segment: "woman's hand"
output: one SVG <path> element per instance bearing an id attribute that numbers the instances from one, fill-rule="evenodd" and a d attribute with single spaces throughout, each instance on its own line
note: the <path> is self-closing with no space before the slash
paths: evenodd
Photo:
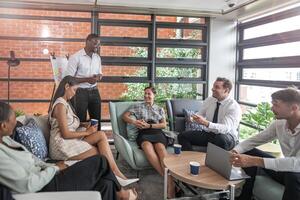
<path id="1" fill-rule="evenodd" d="M 55 164 L 55 165 L 60 168 L 58 169 L 61 171 L 67 168 L 69 166 L 65 164 L 64 161 L 60 161 Z"/>
<path id="2" fill-rule="evenodd" d="M 142 129 L 143 129 L 143 124 L 142 120 L 136 120 L 133 122 L 133 126 L 134 124 L 137 128 Z"/>
<path id="3" fill-rule="evenodd" d="M 142 125 L 143 129 L 148 129 L 152 126 L 151 125 L 143 120 L 142 121 Z"/>
<path id="4" fill-rule="evenodd" d="M 81 122 L 80 125 L 82 127 L 87 128 L 92 124 L 89 122 Z"/>
<path id="5" fill-rule="evenodd" d="M 86 130 L 86 131 L 88 134 L 89 135 L 93 134 L 93 133 L 97 132 L 98 128 L 97 130 L 98 126 L 99 125 L 95 125 L 93 126 L 89 126 Z"/>

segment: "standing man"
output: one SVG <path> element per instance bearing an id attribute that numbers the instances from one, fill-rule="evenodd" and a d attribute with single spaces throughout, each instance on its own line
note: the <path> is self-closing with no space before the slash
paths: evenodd
<path id="1" fill-rule="evenodd" d="M 238 140 L 238 131 L 237 131 L 241 117 L 241 109 L 238 103 L 233 99 L 228 96 L 232 88 L 232 84 L 230 80 L 223 78 L 218 77 L 213 85 L 212 92 L 212 97 L 208 97 L 203 103 L 198 114 L 192 115 L 193 120 L 200 124 L 204 126 L 203 130 L 199 131 L 189 131 L 183 132 L 178 135 L 178 140 L 181 145 L 183 150 L 189 151 L 193 150 L 191 145 L 206 146 L 210 142 L 218 146 L 227 150 L 230 150 L 234 147 Z"/>
<path id="2" fill-rule="evenodd" d="M 268 128 L 256 135 L 242 142 L 234 148 L 233 153 L 231 157 L 231 161 L 234 166 L 243 167 L 244 171 L 252 178 L 246 180 L 246 182 L 243 187 L 242 192 L 238 199 L 243 200 L 250 200 L 252 196 L 252 191 L 255 179 L 256 172 L 258 167 L 263 168 L 266 173 L 274 180 L 284 185 L 285 188 L 282 200 L 300 200 L 300 94 L 298 90 L 294 89 L 284 89 L 276 92 L 271 95 L 272 99 L 272 110 L 275 115 L 276 119 Z M 276 139 L 279 140 L 280 145 L 284 158 L 276 158 L 266 153 L 255 148 L 255 147 L 272 141 Z"/>
<path id="3" fill-rule="evenodd" d="M 87 122 L 87 110 L 91 119 L 98 119 L 98 130 L 102 129 L 101 128 L 100 119 L 101 121 L 101 100 L 99 92 L 97 86 L 97 81 L 101 80 L 102 76 L 102 72 L 101 59 L 97 52 L 100 42 L 99 37 L 95 34 L 89 34 L 86 39 L 86 43 L 84 48 L 80 50 L 70 57 L 65 75 L 74 76 L 79 83 L 79 87 L 74 98 L 73 99 L 72 103 L 81 122 Z"/>

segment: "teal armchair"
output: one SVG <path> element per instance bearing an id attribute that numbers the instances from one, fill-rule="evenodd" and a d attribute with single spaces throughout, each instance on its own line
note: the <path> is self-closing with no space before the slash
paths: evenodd
<path id="1" fill-rule="evenodd" d="M 142 102 L 109 102 L 109 108 L 111 121 L 114 140 L 114 143 L 116 148 L 119 153 L 133 169 L 138 170 L 146 169 L 148 168 L 152 168 L 150 164 L 146 158 L 144 152 L 140 149 L 136 143 L 128 140 L 126 128 L 126 122 L 123 121 L 122 116 L 125 111 L 132 105 L 135 104 L 140 103 Z M 167 151 L 172 151 L 174 147 L 168 147 Z"/>

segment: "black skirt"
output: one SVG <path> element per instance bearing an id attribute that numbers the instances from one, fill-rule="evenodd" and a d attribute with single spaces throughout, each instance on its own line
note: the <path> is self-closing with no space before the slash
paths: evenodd
<path id="1" fill-rule="evenodd" d="M 148 129 L 140 129 L 139 132 L 138 137 L 137 135 L 136 141 L 139 147 L 141 147 L 141 144 L 145 141 L 147 141 L 153 143 L 161 143 L 165 145 L 167 148 L 167 139 L 164 133 L 161 129 L 156 129 L 150 128 Z"/>

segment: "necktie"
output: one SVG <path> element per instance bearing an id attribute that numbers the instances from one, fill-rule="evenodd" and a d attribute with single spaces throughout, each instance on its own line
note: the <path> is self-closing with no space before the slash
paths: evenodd
<path id="1" fill-rule="evenodd" d="M 217 103 L 216 108 L 214 112 L 213 121 L 211 122 L 216 123 L 218 122 L 218 115 L 220 103 L 218 102 L 217 101 L 216 105 Z"/>

